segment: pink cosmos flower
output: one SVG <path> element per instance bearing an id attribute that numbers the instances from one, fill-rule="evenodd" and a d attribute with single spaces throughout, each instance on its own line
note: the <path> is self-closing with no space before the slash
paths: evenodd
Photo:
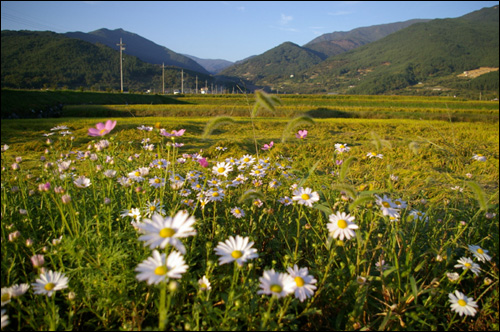
<path id="1" fill-rule="evenodd" d="M 295 134 L 296 138 L 302 139 L 306 138 L 306 137 L 308 133 L 308 131 L 306 130 L 299 130 L 297 134 L 296 135 Z"/>
<path id="2" fill-rule="evenodd" d="M 264 150 L 268 150 L 272 148 L 274 144 L 274 142 L 272 141 L 268 144 L 264 144 L 264 146 L 260 149 Z"/>
<path id="3" fill-rule="evenodd" d="M 207 166 L 208 168 L 208 163 L 206 159 L 207 158 L 201 158 L 196 161 L 201 165 L 201 166 L 206 168 Z"/>
<path id="4" fill-rule="evenodd" d="M 103 136 L 110 132 L 116 125 L 116 121 L 108 120 L 107 119 L 106 123 L 100 123 L 96 124 L 96 128 L 89 128 L 88 133 L 89 136 Z"/>
<path id="5" fill-rule="evenodd" d="M 163 128 L 160 132 L 161 135 L 168 137 L 177 137 L 181 136 L 185 133 L 185 129 L 182 129 L 178 131 L 174 130 L 170 133 L 169 133 L 164 129 Z"/>

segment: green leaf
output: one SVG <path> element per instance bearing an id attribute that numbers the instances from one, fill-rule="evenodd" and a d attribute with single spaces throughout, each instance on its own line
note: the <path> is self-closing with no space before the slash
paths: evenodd
<path id="1" fill-rule="evenodd" d="M 479 184 L 473 181 L 467 181 L 465 184 L 471 188 L 475 195 L 480 207 L 480 210 L 484 211 L 488 209 L 488 201 L 486 197 L 486 193 L 484 191 L 479 185 Z"/>
<path id="2" fill-rule="evenodd" d="M 344 181 L 346 177 L 350 166 L 353 161 L 357 160 L 357 158 L 353 156 L 352 156 L 343 162 L 339 174 L 340 172 L 339 177 L 340 181 Z"/>
<path id="3" fill-rule="evenodd" d="M 202 135 L 202 138 L 206 138 L 217 128 L 225 124 L 228 124 L 236 122 L 233 118 L 225 116 L 222 116 L 211 119 L 210 122 L 209 120 L 205 126 L 204 131 Z"/>

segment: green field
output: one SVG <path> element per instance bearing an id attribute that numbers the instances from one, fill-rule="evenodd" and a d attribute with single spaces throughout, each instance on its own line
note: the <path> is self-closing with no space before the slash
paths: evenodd
<path id="1" fill-rule="evenodd" d="M 171 104 L 157 102 L 127 99 L 110 98 L 100 106 L 82 99 L 64 103 L 62 118 L 1 120 L 2 167 L 2 327 L 5 317 L 10 322 L 2 330 L 120 330 L 366 330 L 498 330 L 499 176 L 499 150 L 498 103 L 438 98 L 379 96 L 280 96 L 281 105 L 265 105 L 270 96 L 235 95 L 227 96 L 170 96 Z M 140 239 L 144 234 L 133 226 L 146 225 L 155 210 L 166 220 L 183 210 L 193 217 L 195 234 L 185 235 L 175 226 L 164 226 L 157 236 L 171 240 L 167 246 L 152 248 Z M 153 249 L 167 256 L 180 250 L 187 269 L 152 286 L 139 277 L 138 266 L 153 257 Z M 257 256 L 240 264 L 222 262 L 216 248 L 237 234 L 252 241 Z M 30 259 L 36 254 L 44 255 L 44 269 L 64 273 L 67 285 L 48 297 L 49 286 L 36 295 L 34 286 L 42 271 Z M 477 305 L 473 314 L 464 317 L 451 307 L 450 294 L 464 293 L 467 307 Z M 118 121 L 112 131 L 101 137 L 88 137 L 88 129 L 109 119 Z M 331 228 L 343 229 L 350 219 L 355 235 L 340 238 Z M 295 266 L 308 269 L 299 281 L 290 271 Z M 32 286 L 24 294 L 17 293 L 10 287 L 26 283 Z M 176 268 L 167 265 L 150 273 L 158 277 Z M 159 128 L 168 133 L 185 128 L 185 133 L 172 138 L 161 135 Z M 199 281 L 205 275 L 212 286 L 206 291 Z M 22 109 L 21 101 L 10 101 L 10 109 Z M 275 272 L 283 273 L 280 280 L 264 278 Z M 296 294 L 312 285 L 304 300 Z M 344 223 L 335 219 L 336 213 L 346 213 Z M 295 137 L 299 130 L 308 130 L 305 138 Z M 242 159 L 254 157 L 256 162 L 248 164 Z M 78 179 L 91 181 L 88 186 L 79 184 Z M 229 253 L 235 259 L 245 251 Z M 195 161 L 203 156 L 208 166 Z M 261 149 L 273 141 L 271 149 Z M 240 218 L 234 209 L 244 213 Z"/>

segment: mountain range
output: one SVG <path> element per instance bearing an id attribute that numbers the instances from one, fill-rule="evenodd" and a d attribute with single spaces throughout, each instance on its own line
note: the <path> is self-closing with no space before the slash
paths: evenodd
<path id="1" fill-rule="evenodd" d="M 263 53 L 234 63 L 224 60 L 201 59 L 193 56 L 180 54 L 146 39 L 136 34 L 119 29 L 115 30 L 101 29 L 87 33 L 75 32 L 60 34 L 49 32 L 13 31 L 2 31 L 1 87 L 31 88 L 49 85 L 66 86 L 72 88 L 76 86 L 91 86 L 100 89 L 115 89 L 119 63 L 117 55 L 121 38 L 125 44 L 124 57 L 128 63 L 126 67 L 129 85 L 138 90 L 149 89 L 154 85 L 154 90 L 159 92 L 163 75 L 169 87 L 182 85 L 180 70 L 185 69 L 184 84 L 192 89 L 215 84 L 224 85 L 228 90 L 236 86 L 288 93 L 362 93 L 369 94 L 392 93 L 428 93 L 432 91 L 464 91 L 473 89 L 498 91 L 498 56 L 499 52 L 498 41 L 499 27 L 498 6 L 493 6 L 454 19 L 414 20 L 359 28 L 349 31 L 324 34 L 302 46 L 287 41 Z M 457 74 L 480 67 L 491 68 L 491 72 L 474 79 L 457 78 Z M 160 70 L 163 63 L 166 67 L 165 71 Z"/>

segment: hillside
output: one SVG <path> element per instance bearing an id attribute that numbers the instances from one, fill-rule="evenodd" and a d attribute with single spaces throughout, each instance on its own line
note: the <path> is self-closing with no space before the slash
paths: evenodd
<path id="1" fill-rule="evenodd" d="M 327 57 L 340 54 L 380 39 L 386 36 L 416 23 L 426 22 L 430 20 L 420 19 L 407 20 L 409 21 L 384 24 L 358 28 L 345 32 L 336 32 L 324 34 L 303 45 L 303 47 L 314 50 L 323 54 Z"/>
<path id="2" fill-rule="evenodd" d="M 244 62 L 230 67 L 220 72 L 218 76 L 231 77 L 236 77 L 252 84 L 267 86 L 265 85 L 274 84 L 271 82 L 282 80 L 313 66 L 320 63 L 324 59 L 317 52 L 304 48 L 290 42 L 286 42 L 258 56 L 253 57 Z"/>
<path id="3" fill-rule="evenodd" d="M 210 73 L 195 61 L 183 55 L 177 53 L 163 46 L 158 45 L 151 41 L 136 34 L 120 29 L 113 30 L 105 29 L 100 29 L 89 33 L 77 32 L 71 32 L 64 34 L 69 37 L 83 40 L 94 44 L 99 43 L 106 45 L 112 49 L 119 50 L 117 45 L 122 37 L 122 42 L 126 45 L 123 53 L 138 57 L 141 60 L 148 63 L 161 65 L 163 63 L 168 66 L 174 66 L 199 72 L 207 75 Z"/>
<path id="4" fill-rule="evenodd" d="M 98 91 L 113 90 L 120 90 L 120 73 L 119 52 L 99 43 L 95 44 L 51 32 L 15 31 L 1 31 L 1 86 L 9 88 L 39 89 L 44 88 L 62 88 L 77 89 L 81 87 Z M 145 91 L 150 90 L 159 92 L 162 88 L 162 71 L 161 66 L 146 63 L 133 56 L 124 54 L 123 68 L 124 84 L 125 90 Z M 171 66 L 165 69 L 165 75 L 166 89 L 181 88 L 181 68 Z M 204 81 L 213 82 L 211 76 L 188 70 L 184 70 L 184 88 L 195 88 L 195 76 Z"/>
<path id="5" fill-rule="evenodd" d="M 325 91 L 336 91 L 367 94 L 377 94 L 397 91 L 412 85 L 445 77 L 481 67 L 498 67 L 499 41 L 499 33 L 498 6 L 491 8 L 484 9 L 479 13 L 473 13 L 457 19 L 439 19 L 424 23 L 417 23 L 390 35 L 378 41 L 369 44 L 347 53 L 329 58 L 323 62 L 303 72 L 304 83 L 314 85 L 320 82 Z"/>
<path id="6" fill-rule="evenodd" d="M 228 67 L 233 66 L 233 62 L 227 60 L 219 59 L 203 59 L 190 55 L 185 54 L 183 55 L 195 61 L 202 66 L 211 74 L 216 74 Z"/>

